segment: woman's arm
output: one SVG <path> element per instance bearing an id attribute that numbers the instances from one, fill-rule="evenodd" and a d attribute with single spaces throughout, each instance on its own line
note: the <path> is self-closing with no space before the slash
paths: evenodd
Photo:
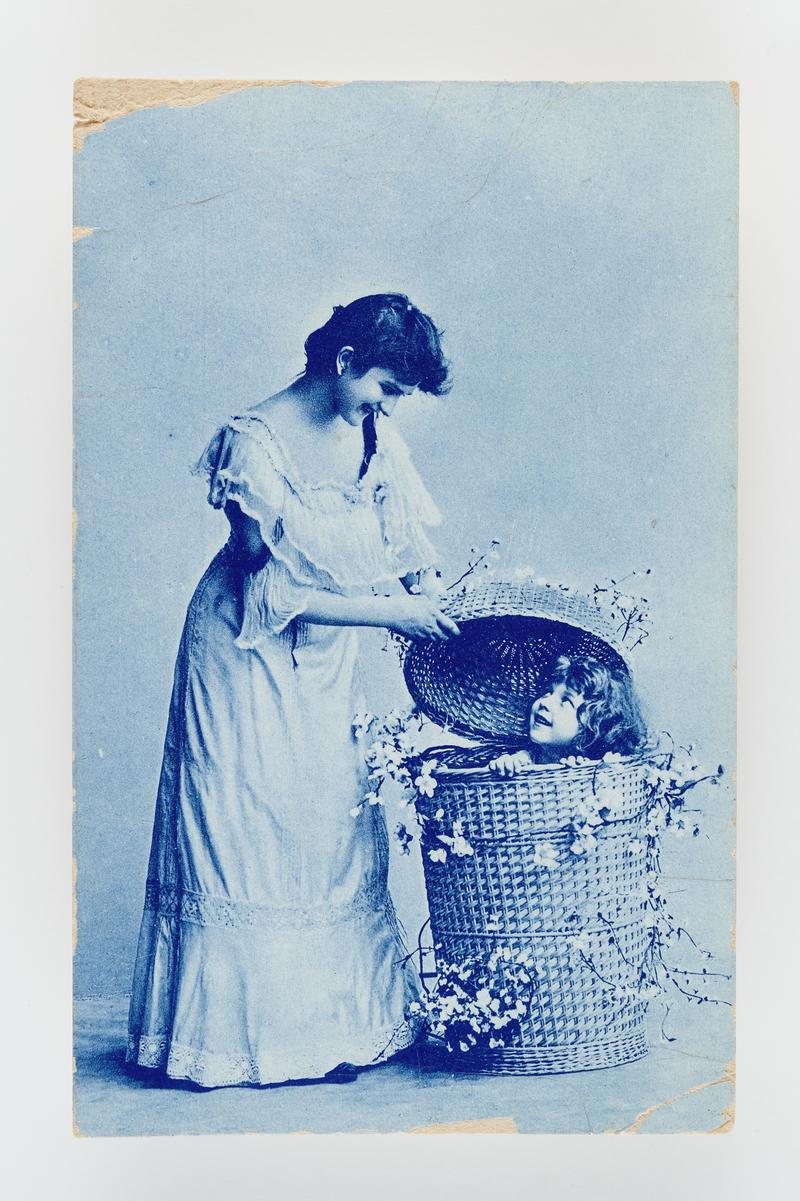
<path id="1" fill-rule="evenodd" d="M 385 627 L 412 638 L 446 639 L 460 632 L 456 623 L 440 611 L 437 603 L 427 595 L 403 595 L 347 597 L 319 589 L 305 589 L 304 594 L 307 602 L 302 615 L 303 620 L 314 624 Z M 238 547 L 250 571 L 257 570 L 266 563 L 270 552 L 261 537 L 258 522 L 243 513 L 236 502 L 231 501 L 224 507 Z"/>
<path id="2" fill-rule="evenodd" d="M 443 640 L 460 633 L 458 626 L 440 610 L 434 601 L 425 596 L 399 595 L 346 597 L 333 593 L 316 590 L 308 590 L 308 601 L 302 615 L 303 620 L 318 624 L 385 627 L 412 638 L 430 638 Z"/>
<path id="3" fill-rule="evenodd" d="M 244 514 L 236 501 L 228 501 L 223 508 L 230 525 L 237 553 L 249 571 L 255 571 L 264 566 L 271 552 L 262 540 L 258 521 Z"/>

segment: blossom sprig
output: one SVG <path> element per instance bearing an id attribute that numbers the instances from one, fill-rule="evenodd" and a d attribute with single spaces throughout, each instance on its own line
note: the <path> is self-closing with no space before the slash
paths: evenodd
<path id="1" fill-rule="evenodd" d="M 672 989 L 691 1002 L 730 1006 L 731 1002 L 713 994 L 707 986 L 712 978 L 728 980 L 730 975 L 712 970 L 704 965 L 714 959 L 713 953 L 699 946 L 689 932 L 678 924 L 671 912 L 668 900 L 658 886 L 659 871 L 648 865 L 646 876 L 647 893 L 645 923 L 647 932 L 647 945 L 638 967 L 641 979 L 649 989 L 656 989 L 661 995 Z M 704 966 L 688 968 L 674 963 L 673 956 L 678 947 Z"/>
<path id="2" fill-rule="evenodd" d="M 691 1002 L 699 1004 L 730 1005 L 730 1001 L 712 994 L 708 986 L 713 978 L 728 980 L 730 975 L 706 967 L 688 968 L 671 963 L 671 952 L 676 945 L 688 943 L 701 962 L 714 959 L 712 953 L 699 947 L 686 930 L 678 926 L 669 910 L 668 902 L 657 885 L 658 873 L 647 871 L 645 912 L 646 945 L 638 960 L 631 959 L 620 945 L 614 925 L 601 912 L 596 915 L 604 930 L 603 941 L 616 950 L 621 964 L 625 965 L 627 980 L 608 979 L 599 970 L 592 952 L 592 939 L 585 928 L 573 935 L 569 941 L 572 948 L 605 986 L 609 1001 L 631 1004 L 652 1000 L 674 989 Z"/>
<path id="3" fill-rule="evenodd" d="M 458 962 L 447 962 L 438 955 L 435 981 L 426 994 L 409 1006 L 410 1015 L 424 1018 L 431 1035 L 443 1041 L 449 1051 L 467 1052 L 475 1048 L 500 1048 L 510 1044 L 519 1033 L 521 1024 L 529 1013 L 537 982 L 537 970 L 530 951 L 516 952 L 505 946 L 499 946 L 487 957 L 475 955 Z"/>
<path id="4" fill-rule="evenodd" d="M 687 808 L 687 796 L 700 785 L 718 786 L 724 774 L 721 764 L 714 772 L 703 772 L 690 747 L 678 747 L 667 737 L 667 749 L 652 748 L 644 765 L 645 804 L 639 815 L 641 831 L 626 844 L 625 853 L 643 860 L 641 884 L 629 899 L 638 905 L 645 925 L 645 947 L 638 959 L 631 959 L 620 944 L 613 923 L 599 910 L 592 925 L 599 927 L 602 944 L 597 942 L 586 925 L 574 930 L 569 942 L 574 951 L 605 986 L 607 1003 L 635 1004 L 676 991 L 686 1000 L 698 1004 L 730 1005 L 730 1001 L 713 994 L 711 979 L 730 979 L 726 973 L 714 971 L 708 965 L 714 954 L 699 946 L 689 932 L 676 921 L 669 901 L 660 888 L 662 835 L 667 831 L 680 835 L 691 827 L 693 836 L 700 834 L 700 824 L 688 815 L 697 811 Z M 621 794 L 600 784 L 589 799 L 581 803 L 572 828 L 576 836 L 570 849 L 576 852 L 576 842 L 591 842 L 602 822 L 613 821 L 622 800 Z M 626 979 L 608 979 L 599 971 L 591 946 L 605 945 L 615 947 Z M 695 967 L 676 963 L 676 954 L 695 958 Z"/>
<path id="5" fill-rule="evenodd" d="M 650 634 L 652 622 L 647 598 L 624 591 L 621 586 L 628 580 L 639 575 L 649 576 L 652 570 L 648 568 L 641 572 L 634 571 L 619 581 L 612 578 L 605 584 L 594 586 L 593 595 L 595 606 L 607 616 L 614 625 L 618 639 L 631 650 L 640 645 Z"/>
<path id="6" fill-rule="evenodd" d="M 411 764 L 416 750 L 416 742 L 424 719 L 415 706 L 396 708 L 381 719 L 370 713 L 358 713 L 351 724 L 356 739 L 371 738 L 364 752 L 364 759 L 367 770 L 367 791 L 359 803 L 350 811 L 352 816 L 356 817 L 370 806 L 384 803 L 382 791 L 387 781 L 392 780 L 407 792 L 412 784 Z"/>
<path id="7" fill-rule="evenodd" d="M 437 785 L 435 771 L 438 765 L 435 758 L 421 758 L 416 747 L 424 720 L 416 706 L 395 709 L 381 719 L 370 713 L 358 713 L 353 722 L 353 733 L 358 738 L 371 737 L 364 756 L 367 769 L 367 792 L 358 804 L 350 810 L 351 816 L 357 817 L 371 806 L 384 804 L 383 788 L 389 780 L 398 784 L 402 790 L 399 803 L 403 810 L 411 809 L 418 827 L 423 828 L 430 822 L 430 839 L 436 844 L 428 851 L 431 862 L 445 863 L 449 855 L 460 857 L 475 854 L 465 835 L 462 822 L 456 820 L 449 827 L 444 820 L 444 810 L 439 808 L 431 818 L 413 804 L 418 797 L 433 798 Z M 401 854 L 408 856 L 414 837 L 405 822 L 397 822 L 392 831 Z"/>
<path id="8" fill-rule="evenodd" d="M 635 853 L 645 854 L 645 870 L 639 894 L 645 911 L 647 943 L 640 965 L 643 978 L 664 994 L 672 988 L 691 1002 L 730 1005 L 728 1000 L 713 995 L 706 986 L 710 978 L 730 979 L 727 974 L 710 970 L 705 964 L 714 959 L 713 953 L 699 946 L 690 933 L 676 921 L 667 898 L 660 889 L 662 836 L 665 830 L 680 835 L 687 830 L 687 795 L 701 784 L 718 786 L 725 772 L 721 764 L 714 773 L 703 773 L 690 747 L 673 747 L 652 758 L 645 768 L 647 799 L 643 836 L 636 840 Z M 690 953 L 703 966 L 687 968 L 674 963 L 674 952 L 679 949 Z M 697 837 L 700 832 L 699 822 L 691 820 L 692 834 Z"/>
<path id="9" fill-rule="evenodd" d="M 443 847 L 435 847 L 429 851 L 429 858 L 434 862 L 445 862 L 448 852 L 457 857 L 464 857 L 474 855 L 474 849 L 468 841 L 464 834 L 462 821 L 457 819 L 452 824 L 452 834 L 440 833 L 435 835 L 438 841 L 443 844 Z"/>
<path id="10" fill-rule="evenodd" d="M 724 768 L 720 763 L 714 772 L 703 771 L 691 747 L 676 746 L 669 736 L 665 735 L 667 746 L 651 750 L 644 767 L 644 775 L 646 798 L 645 815 L 645 833 L 649 839 L 656 840 L 663 829 L 680 835 L 690 828 L 694 838 L 700 834 L 700 822 L 686 817 L 697 812 L 687 806 L 688 795 L 701 784 L 718 787 L 724 775 Z M 657 851 L 657 846 L 653 842 L 653 850 Z"/>
<path id="11" fill-rule="evenodd" d="M 367 711 L 355 713 L 352 724 L 352 730 L 355 737 L 360 738 L 364 737 L 379 719 L 373 714 Z"/>
<path id="12" fill-rule="evenodd" d="M 574 854 L 580 856 L 587 855 L 597 848 L 597 832 L 603 825 L 615 821 L 621 813 L 624 803 L 624 796 L 620 789 L 610 786 L 600 778 L 600 782 L 593 780 L 592 791 L 590 795 L 580 798 L 577 804 L 575 815 L 568 828 L 571 838 L 568 849 Z M 579 756 L 572 756 L 561 760 L 562 765 L 571 767 L 585 765 L 591 761 Z M 601 761 L 609 766 L 622 761 L 622 756 L 609 751 Z"/>
<path id="13" fill-rule="evenodd" d="M 499 559 L 499 553 L 500 542 L 496 539 L 491 539 L 489 546 L 486 550 L 480 551 L 475 547 L 470 547 L 470 555 L 466 569 L 447 588 L 448 593 L 459 589 L 462 593 L 468 591 L 470 587 L 474 586 L 474 579 L 469 584 L 465 582 L 480 572 L 484 577 L 492 575 L 494 563 Z"/>

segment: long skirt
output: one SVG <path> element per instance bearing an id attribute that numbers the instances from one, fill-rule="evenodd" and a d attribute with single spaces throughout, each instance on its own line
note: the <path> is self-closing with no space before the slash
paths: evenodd
<path id="1" fill-rule="evenodd" d="M 256 649 L 241 649 L 235 641 L 241 625 L 244 574 L 230 543 L 212 561 L 190 602 L 177 661 L 163 761 L 130 1010 L 128 1060 L 206 1086 L 270 1083 L 320 1077 L 342 1062 L 364 1065 L 379 1062 L 414 1042 L 418 1028 L 406 1013 L 417 992 L 387 888 L 388 845 L 383 811 L 376 805 L 351 816 L 365 792 L 363 757 L 351 725 L 359 704 L 355 630 L 294 622 L 284 634 L 265 636 Z"/>

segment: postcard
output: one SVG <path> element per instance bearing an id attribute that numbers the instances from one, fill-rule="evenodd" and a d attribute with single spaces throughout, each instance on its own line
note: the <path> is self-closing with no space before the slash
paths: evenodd
<path id="1" fill-rule="evenodd" d="M 75 84 L 75 1129 L 84 1136 L 310 1132 L 641 1133 L 724 1132 L 733 1126 L 738 85 L 731 83 L 386 82 L 82 79 Z"/>

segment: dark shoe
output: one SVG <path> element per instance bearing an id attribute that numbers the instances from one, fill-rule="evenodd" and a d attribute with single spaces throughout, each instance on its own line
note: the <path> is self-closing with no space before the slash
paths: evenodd
<path id="1" fill-rule="evenodd" d="M 354 1082 L 357 1078 L 359 1070 L 356 1066 L 350 1063 L 345 1062 L 338 1065 L 323 1077 L 323 1082 L 342 1084 Z"/>

